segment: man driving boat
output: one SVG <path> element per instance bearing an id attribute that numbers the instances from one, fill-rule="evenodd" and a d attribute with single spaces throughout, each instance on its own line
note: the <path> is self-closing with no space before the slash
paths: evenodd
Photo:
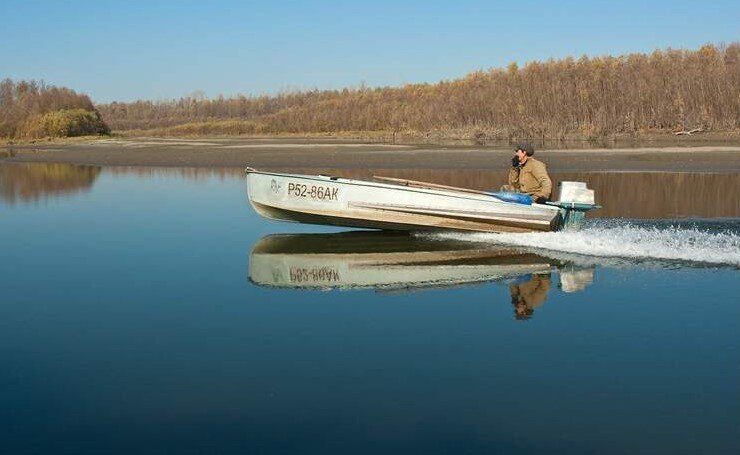
<path id="1" fill-rule="evenodd" d="M 503 191 L 511 191 L 523 193 L 530 195 L 534 203 L 546 203 L 550 199 L 552 188 L 552 182 L 548 174 L 544 163 L 532 157 L 534 153 L 534 149 L 530 143 L 521 143 L 516 148 L 516 153 L 512 160 L 512 168 L 509 172 L 508 179 L 508 185 L 504 185 L 501 189 Z"/>

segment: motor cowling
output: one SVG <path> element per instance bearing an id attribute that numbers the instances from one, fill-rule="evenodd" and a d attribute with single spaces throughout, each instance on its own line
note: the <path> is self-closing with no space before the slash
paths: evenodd
<path id="1" fill-rule="evenodd" d="M 559 183 L 559 200 L 554 202 L 548 202 L 549 205 L 553 205 L 560 208 L 560 216 L 558 222 L 558 230 L 575 230 L 581 227 L 585 218 L 585 213 L 590 210 L 601 207 L 595 204 L 595 195 L 594 190 L 587 188 L 586 183 L 582 182 L 564 181 Z"/>

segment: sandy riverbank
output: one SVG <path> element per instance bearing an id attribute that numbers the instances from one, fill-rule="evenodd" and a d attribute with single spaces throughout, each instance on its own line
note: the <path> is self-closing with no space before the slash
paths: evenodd
<path id="1" fill-rule="evenodd" d="M 403 145 L 344 142 L 340 140 L 307 138 L 270 138 L 254 139 L 232 138 L 165 139 L 159 138 L 128 138 L 0 146 L 0 162 L 46 162 L 111 166 L 203 167 L 208 168 L 248 166 L 267 169 L 294 168 L 312 169 L 403 168 L 434 169 L 480 169 L 507 170 L 512 151 L 507 147 Z M 703 145 L 687 147 L 655 147 L 575 150 L 537 150 L 536 157 L 546 162 L 551 170 L 557 172 L 630 171 L 669 171 L 740 172 L 740 146 L 719 146 Z"/>

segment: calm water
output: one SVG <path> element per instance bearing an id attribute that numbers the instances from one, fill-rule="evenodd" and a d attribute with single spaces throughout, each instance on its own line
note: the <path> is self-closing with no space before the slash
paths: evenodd
<path id="1" fill-rule="evenodd" d="M 606 185 L 628 194 L 641 180 L 633 174 L 593 174 L 609 211 L 578 233 L 508 235 L 462 234 L 400 236 L 264 221 L 249 208 L 240 172 L 224 171 L 115 169 L 53 165 L 0 165 L 0 445 L 5 453 L 737 453 L 740 448 L 740 303 L 740 209 L 725 188 L 739 185 L 737 174 L 643 175 L 644 182 L 676 182 L 677 191 L 644 191 L 642 199 L 617 210 L 618 196 L 604 194 Z M 491 182 L 452 175 L 435 180 L 448 184 L 462 178 L 484 187 Z M 675 200 L 692 193 L 686 206 Z"/>

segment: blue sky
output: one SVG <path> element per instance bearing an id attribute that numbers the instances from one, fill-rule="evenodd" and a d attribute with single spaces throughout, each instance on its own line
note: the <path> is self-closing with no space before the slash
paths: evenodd
<path id="1" fill-rule="evenodd" d="M 216 1 L 27 1 L 1 0 L 0 5 L 0 78 L 39 79 L 86 93 L 98 102 L 177 98 L 201 90 L 209 97 L 240 94 L 273 94 L 284 90 L 327 89 L 365 85 L 384 86 L 459 78 L 472 71 L 534 60 L 571 56 L 648 52 L 660 48 L 696 48 L 704 44 L 740 41 L 740 1 L 567 1 L 383 1 Z"/>

